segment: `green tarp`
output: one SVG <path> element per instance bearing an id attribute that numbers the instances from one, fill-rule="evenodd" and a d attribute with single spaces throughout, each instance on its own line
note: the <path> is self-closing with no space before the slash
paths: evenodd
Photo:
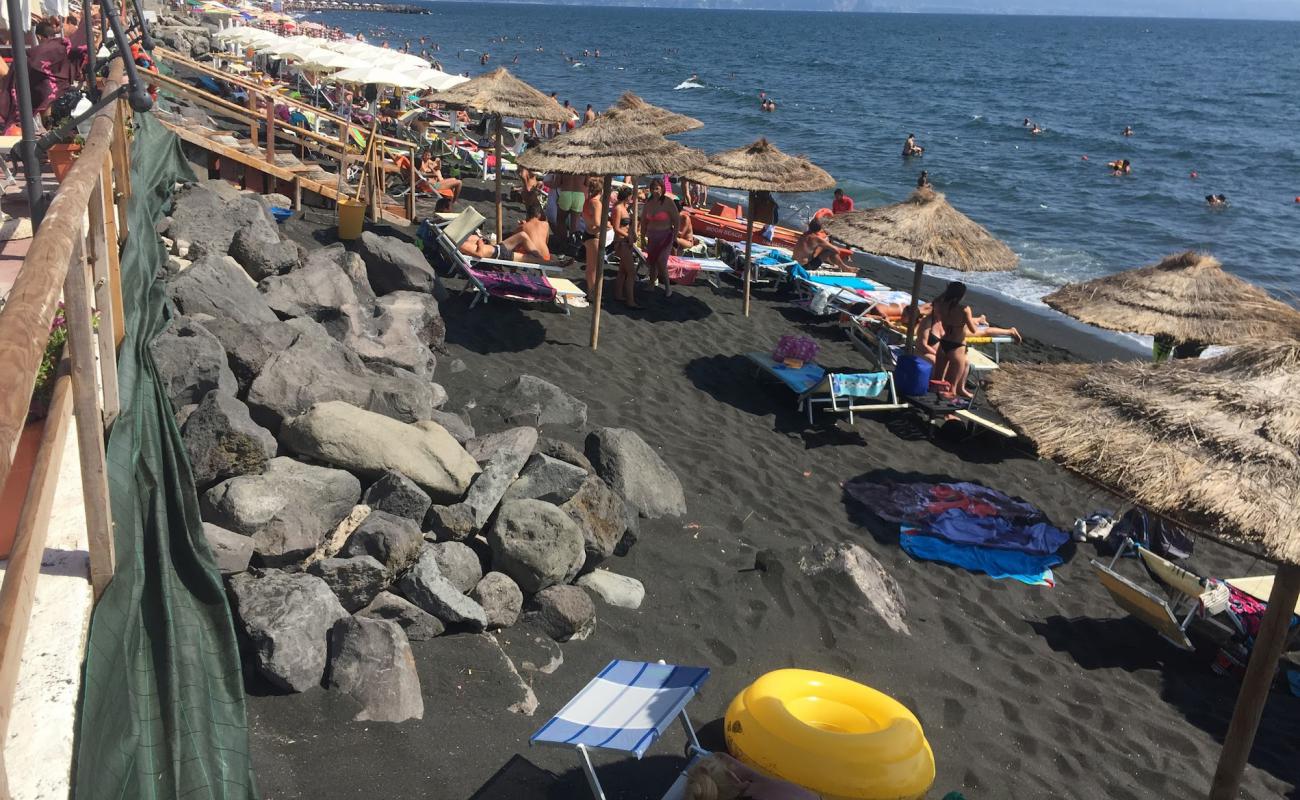
<path id="1" fill-rule="evenodd" d="M 239 800 L 256 797 L 249 754 L 247 722 L 237 644 L 224 588 L 203 534 L 192 477 L 169 401 L 158 378 L 148 345 L 168 325 L 169 311 L 161 271 L 167 255 L 154 229 L 170 199 L 175 182 L 195 179 L 175 137 L 148 114 L 135 115 L 127 241 L 120 258 L 126 332 L 119 359 L 121 411 L 108 439 L 107 452 L 117 560 L 115 576 L 93 612 L 79 721 L 74 797 L 78 800 L 161 800 L 168 798 Z"/>

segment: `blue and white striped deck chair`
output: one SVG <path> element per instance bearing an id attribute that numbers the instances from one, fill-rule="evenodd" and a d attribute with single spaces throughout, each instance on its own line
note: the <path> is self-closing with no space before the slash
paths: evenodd
<path id="1" fill-rule="evenodd" d="M 664 796 L 664 800 L 681 797 L 684 793 L 687 769 L 699 758 L 708 754 L 700 746 L 685 708 L 709 675 L 708 668 L 676 666 L 657 663 L 614 660 L 530 738 L 530 742 L 573 747 L 579 751 L 591 790 L 596 800 L 606 800 L 589 755 L 591 749 L 608 749 L 631 753 L 639 759 L 676 719 L 680 719 L 689 741 L 691 757 L 681 775 Z"/>

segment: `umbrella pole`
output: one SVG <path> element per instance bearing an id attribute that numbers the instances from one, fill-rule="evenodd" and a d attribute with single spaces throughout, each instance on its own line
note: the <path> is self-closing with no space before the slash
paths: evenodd
<path id="1" fill-rule="evenodd" d="M 754 222 L 753 215 L 754 192 L 750 191 L 748 195 L 748 206 L 746 210 L 747 221 L 745 245 L 745 263 L 743 309 L 744 316 L 748 317 L 750 313 L 751 281 L 752 269 L 752 239 Z"/>
<path id="2" fill-rule="evenodd" d="M 588 290 L 594 292 L 594 298 L 591 331 L 590 346 L 592 350 L 596 350 L 598 346 L 603 289 L 605 278 L 606 256 L 604 241 L 608 227 L 609 214 L 608 208 L 613 175 L 604 175 L 601 202 L 601 216 L 597 240 L 597 268 L 595 276 L 594 287 L 589 285 Z"/>
<path id="3" fill-rule="evenodd" d="M 919 323 L 919 295 L 921 287 L 924 265 L 924 261 L 916 261 L 912 286 L 911 315 L 907 329 L 905 352 L 909 355 L 915 354 L 915 340 L 916 330 Z"/>
<path id="4" fill-rule="evenodd" d="M 1300 596 L 1300 566 L 1282 565 L 1277 572 L 1268 601 L 1267 609 L 1254 645 L 1231 721 L 1229 725 L 1209 796 L 1211 800 L 1237 800 L 1243 772 L 1250 754 L 1277 665 L 1285 646 L 1290 619 Z"/>
<path id="5" fill-rule="evenodd" d="M 501 115 L 494 115 L 495 124 L 494 141 L 494 152 L 496 160 L 495 181 L 496 236 L 499 244 L 503 239 L 503 213 L 501 177 L 503 169 L 501 154 L 502 135 L 501 130 L 503 122 Z"/>

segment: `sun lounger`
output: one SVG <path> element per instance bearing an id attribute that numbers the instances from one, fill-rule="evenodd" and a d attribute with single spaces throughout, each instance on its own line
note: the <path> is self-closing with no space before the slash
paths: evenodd
<path id="1" fill-rule="evenodd" d="M 856 373 L 831 373 L 814 362 L 808 362 L 797 368 L 773 360 L 770 353 L 752 352 L 746 356 L 764 373 L 780 382 L 795 393 L 797 410 L 806 410 L 809 424 L 813 422 L 814 404 L 826 405 L 833 413 L 847 413 L 852 424 L 855 412 L 870 411 L 888 411 L 904 409 L 907 405 L 899 401 L 894 385 L 892 372 Z M 863 403 L 869 399 L 876 399 L 871 403 Z"/>
<path id="2" fill-rule="evenodd" d="M 530 738 L 530 743 L 570 747 L 579 752 L 591 791 L 596 800 L 607 799 L 589 755 L 590 750 L 603 749 L 630 753 L 639 760 L 678 718 L 688 738 L 688 762 L 663 799 L 680 800 L 684 795 L 687 770 L 700 758 L 708 754 L 700 745 L 685 708 L 709 676 L 708 668 L 671 666 L 667 664 L 614 660 Z"/>

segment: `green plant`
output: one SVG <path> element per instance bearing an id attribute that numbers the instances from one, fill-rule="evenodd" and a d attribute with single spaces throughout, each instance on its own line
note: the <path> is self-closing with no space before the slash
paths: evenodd
<path id="1" fill-rule="evenodd" d="M 52 322 L 44 353 L 37 372 L 35 385 L 29 407 L 29 419 L 40 419 L 47 415 L 52 396 L 57 371 L 67 339 L 67 324 L 64 305 L 61 301 Z M 92 312 L 92 328 L 97 330 L 99 322 L 98 312 Z"/>

